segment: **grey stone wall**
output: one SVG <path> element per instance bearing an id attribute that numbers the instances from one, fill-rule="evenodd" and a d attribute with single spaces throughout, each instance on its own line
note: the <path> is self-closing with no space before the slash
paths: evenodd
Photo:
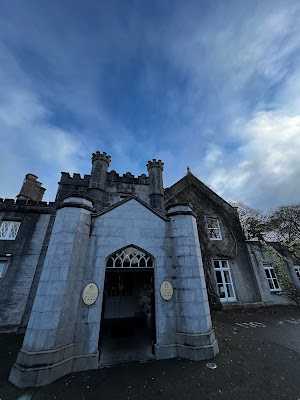
<path id="1" fill-rule="evenodd" d="M 115 204 L 123 199 L 124 197 L 133 195 L 139 198 L 148 204 L 150 203 L 149 196 L 149 185 L 146 184 L 117 181 L 108 181 L 106 191 L 106 199 L 105 208 Z"/>
<path id="2" fill-rule="evenodd" d="M 32 283 L 27 301 L 25 310 L 22 319 L 21 325 L 21 329 L 27 326 L 29 318 L 32 308 L 36 293 L 41 274 L 45 259 L 48 248 L 49 243 L 52 232 L 53 226 L 55 219 L 56 214 L 56 210 L 53 210 L 51 214 L 46 232 L 40 254 L 35 274 Z"/>
<path id="3" fill-rule="evenodd" d="M 17 236 L 15 240 L 0 240 L 0 255 L 11 254 L 9 264 L 5 276 L 0 281 L 0 331 L 11 331 L 16 330 L 26 324 L 26 318 L 24 319 L 26 312 L 26 308 L 32 285 L 36 272 L 38 263 L 50 218 L 51 207 L 45 207 L 35 208 L 29 205 L 26 213 L 23 205 L 19 201 L 10 203 L 5 202 L 0 205 L 0 224 L 2 219 L 20 221 L 21 223 Z"/>

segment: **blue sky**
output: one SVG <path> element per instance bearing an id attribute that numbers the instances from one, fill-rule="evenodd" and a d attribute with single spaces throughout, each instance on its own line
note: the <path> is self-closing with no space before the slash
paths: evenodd
<path id="1" fill-rule="evenodd" d="M 230 1 L 112 0 L 108 1 L 90 0 L 2 0 L 0 18 L 0 73 L 1 197 L 12 198 L 18 195 L 25 173 L 35 173 L 46 189 L 45 201 L 54 199 L 61 171 L 90 173 L 92 151 L 105 151 L 112 156 L 111 168 L 122 174 L 129 171 L 137 175 L 147 172 L 145 165 L 149 159 L 158 158 L 165 162 L 164 183 L 166 188 L 185 175 L 187 164 L 195 175 L 228 201 L 239 200 L 251 206 L 266 209 L 300 200 L 300 4 L 298 0 Z"/>

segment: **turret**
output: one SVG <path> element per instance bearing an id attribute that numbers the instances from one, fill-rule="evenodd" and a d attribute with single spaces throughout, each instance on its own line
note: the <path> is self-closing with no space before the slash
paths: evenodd
<path id="1" fill-rule="evenodd" d="M 106 190 L 106 186 L 107 170 L 111 161 L 111 157 L 105 152 L 101 153 L 98 150 L 97 152 L 92 154 L 92 168 L 90 182 L 90 188 L 95 189 L 100 189 L 104 192 Z"/>
<path id="2" fill-rule="evenodd" d="M 165 212 L 164 203 L 164 198 L 163 179 L 162 175 L 164 163 L 160 160 L 153 159 L 152 161 L 148 161 L 147 166 L 148 173 L 149 177 L 149 189 L 150 205 L 155 209 L 163 213 Z"/>
<path id="3" fill-rule="evenodd" d="M 28 173 L 25 177 L 22 187 L 19 194 L 15 197 L 20 200 L 42 201 L 43 196 L 46 189 L 41 186 L 43 184 L 37 180 L 38 177 L 33 174 Z"/>

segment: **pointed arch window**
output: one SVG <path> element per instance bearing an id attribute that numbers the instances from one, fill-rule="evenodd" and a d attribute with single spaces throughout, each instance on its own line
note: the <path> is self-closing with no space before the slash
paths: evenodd
<path id="1" fill-rule="evenodd" d="M 152 258 L 149 254 L 131 246 L 124 249 L 120 250 L 116 252 L 110 256 L 107 262 L 107 268 L 153 268 L 153 263 Z"/>

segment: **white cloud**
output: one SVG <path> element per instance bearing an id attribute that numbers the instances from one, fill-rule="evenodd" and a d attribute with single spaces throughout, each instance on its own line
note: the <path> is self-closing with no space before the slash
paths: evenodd
<path id="1" fill-rule="evenodd" d="M 269 208 L 277 204 L 300 200 L 299 177 L 300 132 L 299 123 L 300 85 L 299 60 L 300 10 L 299 2 L 290 2 L 288 7 L 282 2 L 265 2 L 249 8 L 243 3 L 240 8 L 237 3 L 231 8 L 220 3 L 214 15 L 208 13 L 206 20 L 200 19 L 197 10 L 193 13 L 190 8 L 184 7 L 175 13 L 174 27 L 166 37 L 157 32 L 158 42 L 175 66 L 186 77 L 189 87 L 181 104 L 181 113 L 188 122 L 183 130 L 179 131 L 188 148 L 192 170 L 201 180 L 206 182 L 227 200 L 241 200 L 255 207 Z M 183 18 L 189 21 L 188 27 L 182 23 Z M 171 100 L 176 104 L 176 98 Z"/>
<path id="2" fill-rule="evenodd" d="M 47 189 L 46 199 L 50 200 L 54 199 L 60 172 L 61 170 L 70 168 L 76 171 L 80 162 L 80 158 L 84 151 L 79 135 L 69 133 L 54 125 L 50 122 L 51 112 L 42 101 L 29 82 L 26 76 L 21 69 L 17 61 L 5 46 L 1 43 L 0 50 L 1 63 L 0 68 L 0 85 L 3 89 L 0 95 L 0 131 L 1 141 L 0 178 L 2 190 L 1 196 L 14 198 L 20 190 L 25 174 L 31 172 L 37 175 Z"/>
<path id="3" fill-rule="evenodd" d="M 298 184 L 300 177 L 300 166 L 299 162 L 300 146 L 300 115 L 287 115 L 280 112 L 258 112 L 248 121 L 240 121 L 236 124 L 236 128 L 244 138 L 245 144 L 239 148 L 239 161 L 230 166 L 230 162 L 226 163 L 226 168 L 218 168 L 210 175 L 210 181 L 219 193 L 229 200 L 239 200 L 256 207 L 269 208 L 275 205 L 290 202 L 299 202 L 300 196 L 300 188 Z"/>
<path id="4" fill-rule="evenodd" d="M 112 155 L 112 168 L 121 173 L 129 170 L 136 174 L 144 173 L 148 158 L 161 157 L 165 164 L 165 185 L 172 184 L 186 173 L 186 165 L 228 200 L 239 199 L 256 206 L 265 206 L 298 198 L 298 193 L 294 183 L 298 177 L 295 156 L 298 143 L 298 116 L 300 104 L 300 77 L 296 53 L 299 49 L 300 22 L 299 1 L 290 1 L 288 6 L 282 1 L 257 2 L 255 7 L 249 2 L 220 3 L 205 6 L 196 1 L 186 5 L 179 1 L 174 3 L 171 14 L 159 15 L 154 25 L 151 17 L 144 18 L 139 10 L 128 10 L 128 21 L 122 13 L 127 11 L 117 4 L 94 8 L 92 23 L 83 19 L 79 8 L 73 7 L 65 14 L 61 2 L 51 2 L 45 7 L 37 3 L 20 7 L 16 10 L 7 5 L 2 14 L 0 28 L 0 110 L 0 136 L 6 152 L 2 157 L 0 175 L 4 195 L 15 196 L 25 173 L 34 172 L 49 190 L 47 198 L 53 199 L 60 170 L 90 173 L 90 154 L 96 150 L 105 150 Z M 131 105 L 121 103 L 118 94 L 129 102 L 137 94 L 136 113 L 146 121 L 142 129 L 136 124 L 134 112 L 131 121 L 121 121 L 123 108 L 132 112 Z M 134 71 L 138 76 L 137 82 L 132 82 L 132 93 L 124 97 L 124 82 Z M 110 79 L 106 82 L 107 73 L 116 76 L 117 83 L 110 94 Z M 71 122 L 68 131 L 60 121 L 64 118 Z M 129 75 L 119 73 L 124 68 Z M 68 116 L 58 114 L 61 110 Z"/>
<path id="5" fill-rule="evenodd" d="M 204 158 L 204 162 L 207 167 L 209 167 L 212 165 L 216 165 L 220 162 L 222 161 L 223 153 L 222 149 L 214 145 L 210 145 L 206 150 L 205 156 Z"/>

